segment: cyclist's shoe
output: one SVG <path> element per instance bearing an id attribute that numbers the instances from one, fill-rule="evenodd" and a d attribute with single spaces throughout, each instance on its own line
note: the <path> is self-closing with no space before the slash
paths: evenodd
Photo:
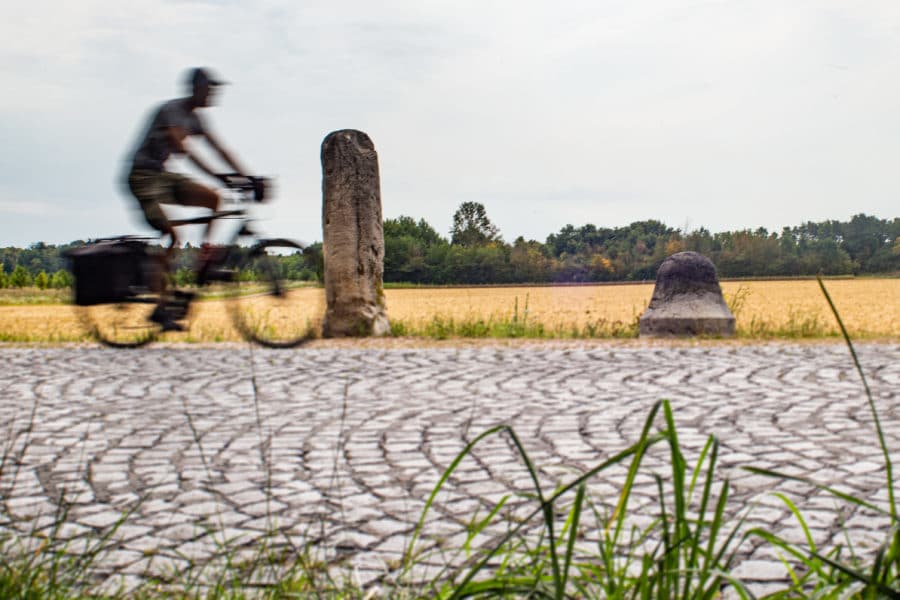
<path id="1" fill-rule="evenodd" d="M 157 307 L 149 318 L 149 320 L 161 326 L 161 331 L 164 332 L 171 331 L 182 332 L 186 329 L 174 319 L 171 311 L 164 307 Z"/>
<path id="2" fill-rule="evenodd" d="M 187 305 L 183 304 L 171 304 L 166 307 L 167 316 L 170 321 L 176 322 L 185 318 L 187 314 Z"/>
<path id="3" fill-rule="evenodd" d="M 165 310 L 170 320 L 178 321 L 186 317 L 191 301 L 196 297 L 196 293 L 178 290 L 174 290 L 171 297 L 165 304 Z"/>

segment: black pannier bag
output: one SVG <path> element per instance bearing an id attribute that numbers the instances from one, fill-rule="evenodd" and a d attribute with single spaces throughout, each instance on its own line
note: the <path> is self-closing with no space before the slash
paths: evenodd
<path id="1" fill-rule="evenodd" d="M 67 252 L 75 282 L 75 304 L 83 306 L 123 301 L 134 295 L 137 288 L 145 287 L 151 264 L 156 262 L 149 256 L 146 242 L 135 240 L 120 239 L 94 242 Z"/>

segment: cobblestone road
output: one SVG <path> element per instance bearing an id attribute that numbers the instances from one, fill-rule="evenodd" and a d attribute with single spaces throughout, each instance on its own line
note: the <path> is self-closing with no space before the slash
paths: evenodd
<path id="1" fill-rule="evenodd" d="M 624 345 L 379 349 L 315 348 L 287 352 L 226 348 L 159 347 L 136 352 L 91 348 L 0 348 L 0 440 L 4 449 L 0 527 L 23 536 L 52 530 L 76 552 L 121 521 L 101 557 L 99 574 L 114 573 L 128 584 L 205 561 L 223 551 L 253 553 L 260 538 L 277 529 L 279 540 L 314 548 L 324 559 L 347 559 L 364 584 L 394 570 L 434 484 L 469 439 L 501 422 L 512 426 L 523 441 L 548 491 L 634 442 L 653 403 L 670 398 L 690 465 L 711 433 L 719 437 L 721 477 L 732 477 L 732 514 L 754 498 L 760 502 L 748 520 L 799 541 L 800 532 L 784 507 L 767 493 L 776 489 L 794 494 L 819 543 L 841 542 L 839 520 L 864 549 L 880 541 L 886 522 L 869 514 L 835 512 L 834 500 L 801 484 L 781 483 L 738 469 L 742 465 L 775 468 L 833 483 L 879 504 L 887 500 L 883 463 L 863 389 L 846 348 L 838 344 L 798 345 L 639 346 Z M 492 436 L 463 461 L 434 506 L 419 547 L 432 550 L 421 566 L 458 560 L 445 552 L 464 545 L 466 524 L 477 514 L 484 515 L 505 495 L 534 489 L 507 436 Z M 900 344 L 870 344 L 859 348 L 891 447 L 900 449 Z M 749 544 L 736 574 L 761 584 L 785 576 L 771 548 Z M 635 488 L 634 509 L 657 502 L 652 472 L 666 473 L 666 454 L 652 454 Z M 593 479 L 589 492 L 600 506 L 613 503 L 625 469 L 619 467 Z M 486 529 L 476 543 L 506 531 L 505 523 Z M 533 509 L 535 504 L 513 499 L 510 514 Z"/>

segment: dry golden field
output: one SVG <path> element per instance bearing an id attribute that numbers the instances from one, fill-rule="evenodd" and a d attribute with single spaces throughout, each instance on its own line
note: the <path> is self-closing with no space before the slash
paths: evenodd
<path id="1" fill-rule="evenodd" d="M 522 321 L 527 301 L 527 322 L 543 324 L 548 333 L 565 336 L 577 330 L 583 334 L 590 324 L 602 335 L 616 330 L 616 324 L 632 326 L 648 304 L 653 290 L 653 284 L 583 286 L 408 289 L 387 290 L 388 317 L 413 325 L 413 330 L 420 330 L 436 316 L 463 321 L 491 317 L 495 320 L 510 319 L 518 305 L 518 319 Z M 815 280 L 763 281 L 722 282 L 725 299 L 735 307 L 738 335 L 749 337 L 813 337 L 838 334 L 837 325 Z M 826 285 L 851 335 L 868 338 L 900 338 L 900 279 L 844 279 L 826 281 Z"/>
<path id="2" fill-rule="evenodd" d="M 580 286 L 419 288 L 386 289 L 388 315 L 397 334 L 437 337 L 471 336 L 582 337 L 633 337 L 636 323 L 651 297 L 653 284 Z M 812 338 L 837 335 L 837 326 L 815 280 L 722 282 L 725 299 L 735 307 L 738 335 L 747 338 Z M 850 333 L 857 338 L 900 340 L 900 279 L 845 279 L 825 281 Z M 77 307 L 61 304 L 21 304 L 0 306 L 0 341 L 78 341 L 87 339 Z M 188 333 L 167 334 L 166 339 L 178 341 L 214 342 L 238 340 L 223 299 L 195 302 L 190 316 Z M 290 292 L 297 301 L 296 320 L 303 323 L 318 320 L 324 309 L 323 290 L 306 288 Z"/>

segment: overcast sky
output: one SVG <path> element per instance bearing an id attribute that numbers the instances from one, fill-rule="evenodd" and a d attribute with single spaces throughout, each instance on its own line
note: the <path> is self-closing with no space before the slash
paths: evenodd
<path id="1" fill-rule="evenodd" d="M 860 211 L 887 219 L 900 216 L 900 8 L 897 0 L 786 0 L 387 1 L 269 1 L 32 0 L 5 3 L 0 28 L 0 246 L 148 232 L 119 181 L 150 108 L 181 94 L 184 70 L 206 64 L 232 83 L 204 115 L 222 141 L 255 172 L 277 176 L 278 197 L 260 212 L 262 230 L 309 241 L 322 239 L 320 142 L 329 131 L 354 127 L 371 135 L 379 155 L 384 216 L 424 218 L 446 236 L 455 210 L 464 200 L 482 202 L 508 242 L 520 235 L 542 241 L 566 224 L 616 226 L 653 218 L 678 228 L 722 230 L 793 225 L 809 220 L 846 219 Z"/>

